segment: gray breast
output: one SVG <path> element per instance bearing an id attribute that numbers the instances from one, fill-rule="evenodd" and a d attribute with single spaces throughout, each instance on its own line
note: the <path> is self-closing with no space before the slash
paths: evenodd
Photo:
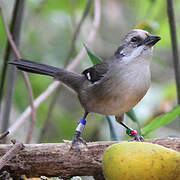
<path id="1" fill-rule="evenodd" d="M 86 84 L 82 90 L 79 96 L 80 101 L 82 105 L 86 110 L 90 112 L 94 112 L 106 115 L 120 115 L 125 112 L 126 112 L 139 102 L 139 101 L 146 93 L 149 87 L 150 83 L 150 73 L 149 66 L 141 66 L 141 68 L 137 69 L 136 64 L 134 65 L 112 69 L 107 74 L 100 82 L 93 84 L 86 82 Z"/>

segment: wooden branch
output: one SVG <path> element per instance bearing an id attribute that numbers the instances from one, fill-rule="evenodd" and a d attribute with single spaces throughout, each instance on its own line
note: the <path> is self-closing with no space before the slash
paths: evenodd
<path id="1" fill-rule="evenodd" d="M 23 144 L 18 142 L 17 144 L 14 139 L 14 141 L 13 141 L 12 139 L 13 145 L 0 159 L 0 170 L 12 159 L 15 155 L 19 153 L 19 151 L 23 149 L 24 148 Z"/>
<path id="2" fill-rule="evenodd" d="M 102 175 L 101 163 L 102 159 L 102 155 L 104 151 L 107 147 L 116 142 L 111 142 L 105 141 L 107 142 L 98 142 L 88 143 L 88 150 L 86 147 L 82 147 L 80 151 L 75 150 L 69 151 L 69 146 L 63 143 L 49 144 L 30 144 L 24 145 L 25 147 L 3 167 L 2 171 L 7 171 L 13 176 L 25 175 L 30 177 L 41 176 L 41 175 L 48 176 L 55 176 L 66 179 L 76 175 L 85 176 L 83 175 L 97 176 L 98 174 Z M 168 148 L 171 148 L 179 152 L 180 152 L 180 138 L 169 138 L 165 139 L 157 139 L 145 140 L 148 142 L 159 144 Z M 3 156 L 8 150 L 12 148 L 12 145 L 0 145 L 0 156 Z"/>

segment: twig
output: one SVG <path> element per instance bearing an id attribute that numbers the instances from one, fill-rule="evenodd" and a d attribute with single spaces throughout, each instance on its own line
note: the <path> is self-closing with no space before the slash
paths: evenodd
<path id="1" fill-rule="evenodd" d="M 25 141 L 28 143 L 30 141 L 34 125 L 35 119 L 35 110 L 33 101 L 34 101 L 33 95 L 30 83 L 28 78 L 27 73 L 23 72 L 22 73 L 28 92 L 29 98 L 31 109 L 32 109 L 31 114 L 31 123 L 29 131 L 27 140 L 29 141 Z M 16 45 L 13 40 L 12 36 L 9 30 L 8 25 L 5 19 L 5 16 L 2 9 L 1 5 L 0 4 L 0 9 L 3 22 L 5 29 L 8 39 L 9 42 L 11 46 L 13 51 L 18 59 L 21 59 L 21 56 L 16 46 Z M 24 0 L 20 0 L 22 1 L 16 1 L 17 5 L 17 9 L 21 4 L 21 7 L 20 11 L 22 12 L 23 6 L 22 4 L 24 4 Z"/>
<path id="2" fill-rule="evenodd" d="M 167 0 L 167 11 L 169 23 L 170 28 L 171 40 L 172 45 L 173 59 L 175 75 L 177 90 L 178 100 L 178 104 L 180 104 L 180 66 L 178 52 L 178 47 L 177 38 L 176 27 L 174 11 L 173 4 L 173 0 Z"/>
<path id="3" fill-rule="evenodd" d="M 21 143 L 16 143 L 13 141 L 12 141 L 14 145 L 13 145 L 11 149 L 9 150 L 1 157 L 0 162 L 0 170 L 5 166 L 7 162 L 8 162 L 15 156 L 19 153 L 19 151 L 23 149 L 24 147 L 25 146 Z"/>
<path id="4" fill-rule="evenodd" d="M 46 119 L 45 119 L 42 129 L 40 130 L 39 137 L 37 142 L 41 142 L 42 141 L 44 136 L 46 132 L 49 127 L 49 123 L 51 115 L 53 111 L 54 107 L 56 104 L 57 100 L 57 96 L 58 96 L 60 91 L 62 87 L 63 86 L 59 86 L 56 90 L 54 95 L 49 106 L 49 108 Z"/>
<path id="5" fill-rule="evenodd" d="M 25 143 L 30 143 L 30 142 L 32 135 L 35 122 L 36 117 L 35 117 L 36 115 L 35 110 L 36 112 L 34 105 L 34 98 L 32 90 L 29 79 L 27 73 L 26 73 L 22 71 L 22 74 L 24 78 L 25 82 L 28 92 L 29 96 L 29 100 L 31 108 L 31 119 L 30 126 L 28 131 L 27 136 Z"/>
<path id="6" fill-rule="evenodd" d="M 1 140 L 6 137 L 9 133 L 9 131 L 5 131 L 5 132 L 0 134 L 0 140 Z"/>
<path id="7" fill-rule="evenodd" d="M 68 54 L 65 60 L 65 67 L 68 63 L 69 65 L 69 62 L 71 58 L 75 47 L 75 43 L 80 32 L 80 30 L 84 21 L 87 16 L 91 6 L 92 2 L 92 0 L 88 0 L 88 1 L 85 7 L 84 11 L 80 20 L 73 35 L 73 36 L 70 47 Z M 53 97 L 49 106 L 49 108 L 46 119 L 45 120 L 42 128 L 39 134 L 39 138 L 38 142 L 42 142 L 40 141 L 42 140 L 47 128 L 48 128 L 48 124 L 50 120 L 51 115 L 53 111 L 54 107 L 56 104 L 56 102 L 58 98 L 57 98 L 60 92 L 61 86 L 59 86 L 56 91 Z"/>
<path id="8" fill-rule="evenodd" d="M 16 68 L 11 66 L 8 70 L 8 80 L 7 84 L 4 109 L 2 119 L 1 133 L 7 130 L 9 122 L 10 111 L 11 111 L 12 98 L 14 90 L 15 74 Z M 23 13 L 23 9 L 24 5 L 23 1 L 16 1 L 13 11 L 12 19 L 11 24 L 11 32 L 13 33 L 13 37 L 15 42 L 17 46 L 19 45 L 20 33 L 22 21 Z M 1 82 L 1 89 L 2 89 L 1 93 L 3 93 L 3 89 L 6 75 L 7 67 L 7 61 L 12 58 L 14 59 L 15 57 L 15 55 L 12 50 L 10 44 L 8 40 L 4 58 L 4 62 L 3 71 Z M 3 24 L 5 21 L 4 15 L 2 9 L 2 8 L 0 8 L 2 16 Z M 5 30 L 8 28 L 8 25 L 6 23 Z M 3 141 L 4 143 L 6 140 L 6 138 L 4 138 Z M 12 41 L 12 36 L 11 39 Z"/>
<path id="9" fill-rule="evenodd" d="M 66 179 L 76 175 L 85 176 L 96 176 L 96 178 L 99 179 L 97 176 L 102 174 L 102 156 L 104 151 L 108 146 L 118 142 L 108 141 L 105 142 L 98 142 L 88 143 L 88 148 L 84 147 L 81 147 L 81 151 L 77 151 L 75 150 L 69 151 L 69 145 L 62 143 L 34 144 L 30 144 L 24 145 L 25 147 L 18 156 L 14 157 L 13 160 L 9 161 L 3 169 L 9 172 L 12 176 L 25 175 L 29 177 L 49 176 L 58 177 Z M 173 149 L 180 152 L 180 138 L 168 138 L 164 139 L 150 139 L 145 141 L 161 145 L 165 147 Z M 0 145 L 0 157 L 12 147 L 7 145 Z"/>
<path id="10" fill-rule="evenodd" d="M 92 28 L 92 30 L 91 30 L 87 39 L 87 44 L 93 43 L 92 42 L 94 39 L 98 29 L 100 21 L 100 15 L 101 13 L 100 2 L 101 4 L 100 0 L 95 0 L 94 3 L 94 20 Z M 82 57 L 84 57 L 84 56 L 86 52 L 85 48 L 82 48 L 82 49 L 78 54 L 71 64 L 67 67 L 67 70 L 72 70 L 73 67 L 77 65 Z"/>
<path id="11" fill-rule="evenodd" d="M 7 24 L 3 10 L 1 5 L 0 4 L 0 8 L 3 24 L 8 38 L 9 44 L 10 42 L 11 47 L 13 50 L 15 54 L 18 59 L 22 59 L 21 58 L 20 54 L 17 48 L 15 43 L 14 42 L 13 38 L 9 30 L 8 24 Z"/>
<path id="12" fill-rule="evenodd" d="M 94 5 L 94 16 L 93 25 L 88 37 L 87 42 L 87 43 L 91 43 L 94 39 L 99 26 L 100 20 L 100 13 L 101 15 L 100 8 L 100 0 L 95 0 Z M 60 83 L 59 81 L 56 81 L 49 85 L 49 86 L 39 97 L 35 99 L 34 103 L 34 107 L 37 108 L 52 92 L 58 87 Z M 15 131 L 23 124 L 26 119 L 30 115 L 31 111 L 30 107 L 27 107 L 26 109 L 15 122 L 9 129 L 10 135 L 11 137 Z M 85 53 L 85 48 L 83 48 L 72 62 L 66 69 L 69 70 L 73 70 L 78 64 L 80 60 L 84 57 Z"/>
<path id="13" fill-rule="evenodd" d="M 10 56 L 11 52 L 11 47 L 9 42 L 8 41 L 6 48 L 4 59 L 2 71 L 1 78 L 0 93 L 0 110 L 1 112 L 1 107 L 3 92 L 5 81 L 6 76 L 7 72 L 7 64 L 8 66 L 7 62 Z M 11 32 L 13 31 L 15 23 L 14 24 L 15 18 L 15 16 L 13 16 L 13 19 L 11 25 Z M 0 4 L 0 6 L 0 11 L 2 8 Z M 13 13 L 14 15 L 15 13 L 15 8 Z M 17 36 L 16 37 L 17 39 Z"/>
<path id="14" fill-rule="evenodd" d="M 70 58 L 71 58 L 74 51 L 75 45 L 76 40 L 78 36 L 82 25 L 84 21 L 87 16 L 91 6 L 92 2 L 92 0 L 88 0 L 88 1 L 85 7 L 84 11 L 80 20 L 74 33 L 73 36 L 70 47 L 68 54 L 65 60 L 66 63 L 69 62 Z"/>

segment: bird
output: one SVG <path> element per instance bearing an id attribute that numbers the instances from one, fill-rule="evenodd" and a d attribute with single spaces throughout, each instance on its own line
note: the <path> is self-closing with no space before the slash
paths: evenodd
<path id="1" fill-rule="evenodd" d="M 137 141 L 143 141 L 143 137 L 138 134 L 137 131 L 127 126 L 123 121 L 123 115 L 136 105 L 145 95 L 149 88 L 151 83 L 151 74 L 150 67 L 152 59 L 154 46 L 161 38 L 160 36 L 154 35 L 142 29 L 134 29 L 127 33 L 120 44 L 120 45 L 112 56 L 97 64 L 86 69 L 80 74 L 66 70 L 62 68 L 55 67 L 37 62 L 24 59 L 18 59 L 10 61 L 9 63 L 16 66 L 19 69 L 27 72 L 51 76 L 52 77 L 61 82 L 73 90 L 74 90 L 84 110 L 84 115 L 78 122 L 71 144 L 71 150 L 75 146 L 78 151 L 79 149 L 79 143 L 87 145 L 86 141 L 80 136 L 85 126 L 88 113 L 96 113 L 104 115 L 114 115 L 117 122 L 126 128 L 127 134 Z"/>

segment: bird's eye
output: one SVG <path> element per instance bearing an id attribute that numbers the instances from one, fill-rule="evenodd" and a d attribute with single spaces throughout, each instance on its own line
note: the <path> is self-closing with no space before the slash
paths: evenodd
<path id="1" fill-rule="evenodd" d="M 136 37 L 132 37 L 131 40 L 131 42 L 137 42 L 138 40 L 138 38 Z"/>

